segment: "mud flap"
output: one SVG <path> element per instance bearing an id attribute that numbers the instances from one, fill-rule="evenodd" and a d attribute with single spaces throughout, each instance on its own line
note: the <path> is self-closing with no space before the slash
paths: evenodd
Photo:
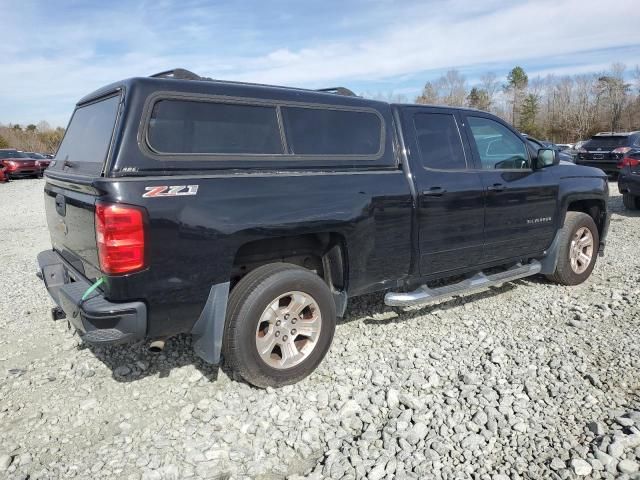
<path id="1" fill-rule="evenodd" d="M 545 255 L 540 261 L 541 265 L 540 273 L 543 274 L 551 275 L 555 273 L 556 268 L 558 260 L 559 248 L 560 234 L 561 230 L 558 230 L 550 247 L 546 250 Z"/>
<path id="2" fill-rule="evenodd" d="M 191 332 L 193 336 L 193 347 L 196 354 L 206 362 L 211 364 L 218 365 L 220 361 L 222 343 L 224 331 L 228 296 L 230 284 L 228 282 L 213 285 L 204 308 L 199 318 L 195 324 Z"/>

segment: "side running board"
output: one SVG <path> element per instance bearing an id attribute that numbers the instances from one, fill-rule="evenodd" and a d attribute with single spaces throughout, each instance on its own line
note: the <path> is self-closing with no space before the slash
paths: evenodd
<path id="1" fill-rule="evenodd" d="M 385 304 L 392 306 L 402 307 L 426 304 L 438 301 L 453 296 L 468 293 L 486 288 L 503 284 L 507 282 L 539 273 L 541 269 L 540 261 L 534 260 L 529 263 L 524 265 L 518 263 L 513 267 L 505 271 L 493 274 L 485 275 L 482 271 L 472 277 L 454 284 L 444 286 L 432 289 L 425 285 L 423 285 L 413 291 L 404 293 L 398 292 L 390 292 L 385 295 Z"/>

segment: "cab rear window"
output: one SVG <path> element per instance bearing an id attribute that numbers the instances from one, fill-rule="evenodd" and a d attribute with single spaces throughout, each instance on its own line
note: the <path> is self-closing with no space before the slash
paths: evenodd
<path id="1" fill-rule="evenodd" d="M 86 175 L 101 175 L 112 139 L 120 98 L 119 94 L 113 96 L 76 108 L 55 158 L 55 165 L 49 168 L 56 170 L 63 170 Z"/>

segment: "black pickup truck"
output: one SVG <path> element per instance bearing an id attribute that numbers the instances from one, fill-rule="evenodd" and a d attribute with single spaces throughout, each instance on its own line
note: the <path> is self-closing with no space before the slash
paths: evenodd
<path id="1" fill-rule="evenodd" d="M 132 78 L 105 87 L 79 100 L 55 159 L 45 173 L 45 206 L 53 249 L 39 253 L 39 274 L 57 305 L 52 311 L 54 318 L 67 318 L 87 342 L 102 344 L 161 340 L 180 333 L 192 333 L 195 353 L 214 365 L 222 359 L 247 381 L 258 386 L 278 386 L 298 381 L 315 369 L 330 347 L 337 318 L 344 315 L 349 297 L 386 290 L 385 303 L 392 306 L 417 305 L 540 273 L 561 284 L 574 285 L 586 281 L 604 247 L 608 224 L 608 180 L 600 169 L 560 163 L 554 150 L 534 150 L 517 131 L 497 117 L 481 111 L 432 106 L 393 104 L 360 98 L 343 88 L 319 91 L 210 80 L 180 69 L 145 78 Z"/>

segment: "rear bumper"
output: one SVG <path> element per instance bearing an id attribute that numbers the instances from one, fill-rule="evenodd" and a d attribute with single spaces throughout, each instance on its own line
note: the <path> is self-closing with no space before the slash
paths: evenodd
<path id="1" fill-rule="evenodd" d="M 8 175 L 14 178 L 21 177 L 28 177 L 36 175 L 39 175 L 41 172 L 39 168 L 32 168 L 34 169 L 22 170 L 17 170 L 11 171 L 9 170 L 5 172 Z"/>
<path id="2" fill-rule="evenodd" d="M 145 338 L 147 323 L 147 309 L 145 304 L 141 301 L 121 303 L 113 303 L 105 299 L 103 295 L 99 290 L 95 290 L 82 302 L 82 297 L 91 286 L 90 282 L 64 261 L 60 255 L 51 249 L 39 253 L 37 258 L 39 270 L 39 277 L 42 278 L 50 295 L 56 303 L 65 313 L 68 320 L 80 333 L 81 338 L 89 343 L 103 345 L 125 343 Z"/>
<path id="3" fill-rule="evenodd" d="M 616 173 L 620 172 L 617 166 L 617 161 L 604 161 L 584 159 L 576 159 L 575 162 L 578 165 L 582 165 L 591 167 L 598 168 L 609 174 Z"/>

